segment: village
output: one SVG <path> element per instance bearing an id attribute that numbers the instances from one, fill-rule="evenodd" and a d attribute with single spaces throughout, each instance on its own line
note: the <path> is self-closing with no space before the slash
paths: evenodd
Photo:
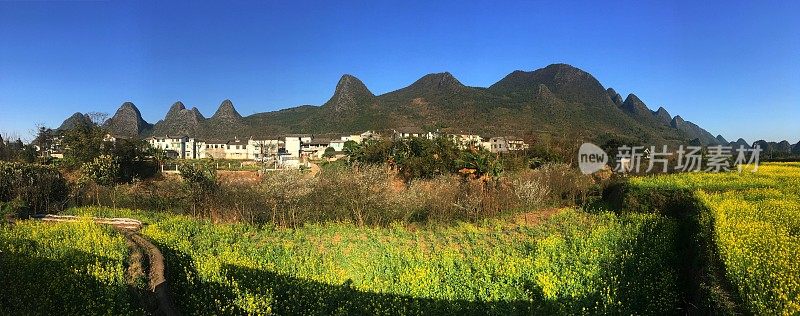
<path id="1" fill-rule="evenodd" d="M 386 131 L 367 131 L 356 134 L 338 135 L 338 138 L 330 138 L 316 137 L 310 134 L 292 134 L 273 139 L 259 139 L 251 137 L 247 139 L 236 138 L 225 140 L 204 140 L 187 136 L 152 136 L 145 139 L 151 147 L 162 150 L 172 159 L 222 159 L 274 163 L 276 168 L 297 168 L 311 160 L 327 158 L 334 160 L 345 156 L 345 143 L 352 142 L 358 144 L 371 140 L 388 139 L 397 140 L 417 137 L 429 139 L 447 137 L 463 149 L 471 146 L 483 148 L 493 153 L 503 153 L 528 149 L 529 145 L 521 138 L 510 136 L 501 136 L 486 138 L 473 134 L 448 134 L 409 129 L 405 130 L 394 129 Z M 106 141 L 114 141 L 118 138 L 107 134 Z"/>

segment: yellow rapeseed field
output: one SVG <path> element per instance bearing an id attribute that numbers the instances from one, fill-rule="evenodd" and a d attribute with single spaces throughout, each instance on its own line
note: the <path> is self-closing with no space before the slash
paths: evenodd
<path id="1" fill-rule="evenodd" d="M 750 172 L 751 167 L 743 168 L 743 172 L 713 173 L 689 173 L 631 179 L 631 183 L 636 186 L 654 189 L 691 189 L 697 198 L 710 212 L 713 218 L 713 233 L 715 244 L 725 267 L 727 277 L 735 286 L 748 309 L 755 314 L 768 315 L 797 315 L 800 311 L 800 163 L 772 163 L 760 165 L 756 172 Z"/>

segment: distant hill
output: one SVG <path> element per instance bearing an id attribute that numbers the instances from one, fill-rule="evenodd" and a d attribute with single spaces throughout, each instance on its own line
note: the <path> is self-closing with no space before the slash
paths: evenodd
<path id="1" fill-rule="evenodd" d="M 84 126 L 90 126 L 94 124 L 89 116 L 83 113 L 77 112 L 65 120 L 63 122 L 56 130 L 66 130 Z"/>
<path id="2" fill-rule="evenodd" d="M 441 130 L 445 132 L 477 133 L 485 136 L 514 135 L 529 139 L 545 137 L 564 137 L 589 140 L 599 140 L 613 138 L 626 142 L 646 144 L 663 143 L 684 143 L 694 140 L 703 144 L 727 144 L 722 137 L 717 138 L 697 125 L 678 116 L 672 117 L 662 106 L 654 112 L 633 93 L 623 100 L 613 88 L 606 88 L 589 73 L 566 64 L 555 64 L 533 71 L 514 71 L 488 88 L 465 86 L 449 72 L 428 74 L 403 88 L 377 96 L 373 94 L 361 80 L 351 75 L 343 75 L 336 85 L 331 98 L 321 106 L 306 105 L 242 117 L 230 100 L 224 100 L 214 115 L 207 119 L 195 108 L 188 111 L 180 101 L 170 107 L 165 118 L 153 126 L 141 119 L 141 114 L 132 103 L 126 102 L 108 122 L 107 127 L 114 133 L 125 136 L 172 135 L 186 135 L 209 139 L 257 137 L 273 137 L 293 133 L 347 133 L 367 130 L 412 129 Z M 70 122 L 82 120 L 74 115 Z"/>

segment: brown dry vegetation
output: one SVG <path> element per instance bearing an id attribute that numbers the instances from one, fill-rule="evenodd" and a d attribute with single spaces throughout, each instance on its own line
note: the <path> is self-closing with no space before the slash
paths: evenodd
<path id="1" fill-rule="evenodd" d="M 525 213 L 530 222 L 536 218 L 538 210 L 585 203 L 603 187 L 594 179 L 582 175 L 564 164 L 548 164 L 536 169 L 510 173 L 498 179 L 470 179 L 455 175 L 444 175 L 429 179 L 422 179 L 406 182 L 398 176 L 396 171 L 384 165 L 323 169 L 315 177 L 300 171 L 269 172 L 259 175 L 254 172 L 225 172 L 218 175 L 214 189 L 207 192 L 192 192 L 179 177 L 165 177 L 157 181 L 138 182 L 117 186 L 113 189 L 100 187 L 102 205 L 111 205 L 111 197 L 115 194 L 117 207 L 183 213 L 188 213 L 196 209 L 199 216 L 210 218 L 217 222 L 229 222 L 240 221 L 293 227 L 311 222 L 340 221 L 366 225 L 387 225 L 393 222 L 418 223 L 469 221 L 475 222 L 487 218 Z M 85 197 L 87 192 L 94 192 L 94 188 L 78 187 L 73 193 L 74 205 L 94 204 L 93 200 Z M 203 199 L 192 199 L 197 194 L 203 195 Z"/>

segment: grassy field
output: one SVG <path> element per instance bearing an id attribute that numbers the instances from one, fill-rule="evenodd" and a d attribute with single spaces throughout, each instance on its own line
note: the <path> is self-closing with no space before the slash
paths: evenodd
<path id="1" fill-rule="evenodd" d="M 477 225 L 465 223 L 448 227 L 413 228 L 397 225 L 384 228 L 359 227 L 349 224 L 308 225 L 299 229 L 275 229 L 236 224 L 216 224 L 181 216 L 156 216 L 152 213 L 130 212 L 121 215 L 145 218 L 151 223 L 142 231 L 164 251 L 179 305 L 198 314 L 257 314 L 273 312 L 279 314 L 452 314 L 609 313 L 672 313 L 678 308 L 679 298 L 674 267 L 675 221 L 652 214 L 615 215 L 610 213 L 592 214 L 577 210 L 564 210 L 536 225 L 497 220 Z M 96 209 L 77 209 L 74 213 L 104 213 Z"/>
<path id="2" fill-rule="evenodd" d="M 139 313 L 135 307 L 131 306 L 126 282 L 124 265 L 128 252 L 124 238 L 106 227 L 102 227 L 89 222 L 54 224 L 26 221 L 12 226 L 0 226 L 0 315 L 98 315 L 103 314 L 118 315 Z"/>
<path id="3" fill-rule="evenodd" d="M 631 184 L 639 189 L 654 191 L 683 190 L 691 192 L 694 197 L 711 216 L 713 241 L 721 259 L 727 279 L 731 282 L 749 312 L 767 315 L 795 315 L 800 313 L 800 163 L 775 163 L 762 165 L 755 173 L 748 172 L 747 168 L 740 174 L 735 172 L 718 174 L 708 173 L 679 174 L 664 176 L 632 179 Z"/>

